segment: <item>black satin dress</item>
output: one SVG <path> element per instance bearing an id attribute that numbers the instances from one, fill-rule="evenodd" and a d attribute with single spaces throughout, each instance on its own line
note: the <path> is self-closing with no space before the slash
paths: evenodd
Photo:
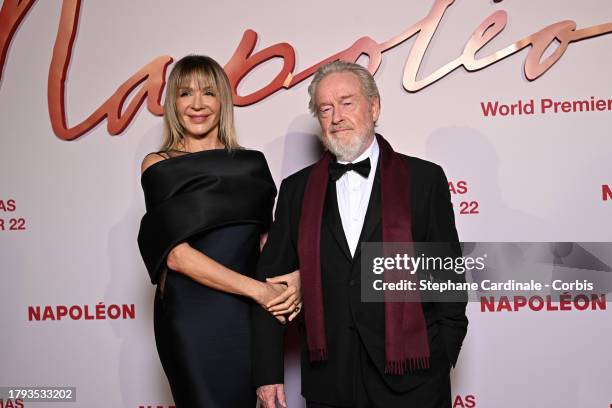
<path id="1" fill-rule="evenodd" d="M 166 258 L 169 251 L 180 242 L 186 242 L 206 255 L 238 273 L 253 277 L 259 253 L 259 235 L 269 227 L 276 190 L 263 154 L 255 151 L 241 150 L 230 152 L 223 150 L 209 150 L 170 158 L 152 165 L 141 175 L 147 210 L 141 222 L 138 239 L 139 247 L 153 283 L 159 283 L 165 274 L 165 281 L 157 288 L 154 309 L 154 328 L 157 347 L 161 362 L 170 384 L 177 408 L 229 408 L 254 408 L 256 399 L 251 377 L 250 299 L 218 291 L 198 283 L 179 273 L 166 269 Z"/>

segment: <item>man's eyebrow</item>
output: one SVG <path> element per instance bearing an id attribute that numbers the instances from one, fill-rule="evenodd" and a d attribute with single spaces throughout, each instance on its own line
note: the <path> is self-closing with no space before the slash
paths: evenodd
<path id="1" fill-rule="evenodd" d="M 347 95 L 342 95 L 337 98 L 341 100 L 342 100 L 354 97 L 356 95 L 354 94 L 345 94 Z M 333 102 L 328 101 L 324 101 L 326 102 L 321 102 L 320 105 L 326 104 L 330 104 Z"/>

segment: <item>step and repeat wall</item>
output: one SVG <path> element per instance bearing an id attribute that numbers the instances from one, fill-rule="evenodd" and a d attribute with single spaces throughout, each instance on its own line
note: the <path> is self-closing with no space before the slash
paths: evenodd
<path id="1" fill-rule="evenodd" d="M 0 14 L 0 110 L 2 138 L 0 153 L 0 386 L 76 386 L 77 402 L 53 403 L 53 407 L 169 407 L 174 405 L 154 345 L 152 318 L 153 290 L 135 242 L 145 203 L 140 185 L 140 163 L 146 154 L 159 148 L 162 132 L 162 105 L 165 83 L 172 62 L 191 53 L 211 55 L 225 67 L 235 88 L 237 128 L 241 145 L 264 152 L 276 183 L 317 159 L 317 122 L 307 111 L 307 87 L 317 66 L 330 59 L 357 61 L 373 71 L 383 99 L 378 131 L 400 152 L 439 163 L 447 173 L 460 238 L 464 241 L 592 241 L 591 254 L 608 266 L 612 261 L 612 184 L 612 80 L 612 3 L 608 0 L 489 1 L 483 0 L 362 1 L 185 1 L 4 0 Z M 458 364 L 453 371 L 453 407 L 561 407 L 610 408 L 612 313 L 603 296 L 588 309 L 570 300 L 563 308 L 550 303 L 538 308 L 529 303 L 494 307 L 469 303 L 470 326 Z M 302 407 L 296 346 L 288 350 L 286 380 L 290 407 Z M 0 406 L 47 406 L 2 398 Z M 289 343 L 295 344 L 295 333 L 289 332 Z"/>

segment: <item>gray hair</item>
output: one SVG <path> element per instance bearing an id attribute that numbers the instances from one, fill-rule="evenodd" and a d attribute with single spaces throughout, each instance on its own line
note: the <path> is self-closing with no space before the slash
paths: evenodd
<path id="1" fill-rule="evenodd" d="M 311 83 L 308 88 L 308 92 L 310 97 L 309 106 L 310 111 L 315 117 L 317 114 L 317 108 L 315 100 L 315 97 L 318 86 L 322 79 L 331 74 L 336 73 L 342 73 L 346 72 L 354 74 L 360 82 L 362 94 L 371 102 L 376 96 L 380 104 L 380 95 L 375 80 L 368 70 L 359 64 L 338 60 L 325 64 L 318 68 Z"/>

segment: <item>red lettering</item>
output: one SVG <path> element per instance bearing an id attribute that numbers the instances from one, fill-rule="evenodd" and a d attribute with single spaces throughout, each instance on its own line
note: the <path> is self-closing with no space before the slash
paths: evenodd
<path id="1" fill-rule="evenodd" d="M 55 320 L 55 316 L 54 316 L 52 307 L 50 306 L 45 306 L 43 313 L 42 320 Z"/>
<path id="2" fill-rule="evenodd" d="M 4 219 L 1 219 L 0 217 L 0 231 L 4 231 L 5 230 Z"/>
<path id="3" fill-rule="evenodd" d="M 460 395 L 457 395 L 453 403 L 453 408 L 464 408 L 466 407 Z"/>
<path id="4" fill-rule="evenodd" d="M 135 319 L 135 304 L 123 304 L 122 307 L 123 318 L 125 319 L 129 318 L 131 319 Z"/>
<path id="5" fill-rule="evenodd" d="M 501 296 L 498 302 L 497 312 L 503 311 L 507 311 L 511 312 L 512 308 L 509 300 L 507 296 Z"/>
<path id="6" fill-rule="evenodd" d="M 13 37 L 16 31 L 26 14 L 33 4 L 35 0 L 5 0 L 0 11 L 0 79 L 2 79 L 3 68 L 4 68 L 6 56 Z"/>
<path id="7" fill-rule="evenodd" d="M 478 214 L 481 212 L 478 210 L 479 204 L 477 201 L 473 201 L 467 202 L 468 201 L 464 201 L 459 203 L 459 205 L 460 209 L 459 214 Z"/>
<path id="8" fill-rule="evenodd" d="M 70 317 L 74 320 L 78 320 L 81 319 L 83 312 L 81 308 L 79 306 L 75 305 L 70 307 L 69 312 Z"/>
<path id="9" fill-rule="evenodd" d="M 468 71 L 472 71 L 480 69 L 490 64 L 487 58 L 475 59 L 476 53 L 494 38 L 503 31 L 507 23 L 507 13 L 504 11 L 496 11 L 484 20 L 477 28 L 464 49 L 463 56 L 463 64 Z"/>
<path id="10" fill-rule="evenodd" d="M 23 399 L 18 398 L 20 399 L 15 399 L 14 401 L 10 399 L 7 399 L 6 402 L 2 399 L 0 399 L 0 408 L 23 408 L 24 404 Z"/>
<path id="11" fill-rule="evenodd" d="M 604 184 L 603 186 L 602 184 L 602 199 L 603 201 L 612 200 L 612 186 Z"/>
<path id="12" fill-rule="evenodd" d="M 95 307 L 96 311 L 96 319 L 100 319 L 102 320 L 106 318 L 104 306 L 104 304 L 103 302 L 99 302 Z"/>
<path id="13" fill-rule="evenodd" d="M 607 307 L 606 296 L 607 295 L 603 294 L 599 296 L 597 295 L 591 295 L 591 298 L 592 310 L 598 310 L 596 309 L 602 310 L 606 310 Z"/>
<path id="14" fill-rule="evenodd" d="M 544 300 L 539 296 L 534 296 L 529 298 L 529 306 L 531 310 L 536 311 L 543 309 L 544 305 Z"/>
<path id="15" fill-rule="evenodd" d="M 90 314 L 89 307 L 90 306 L 86 305 L 84 307 L 84 319 L 87 320 L 92 320 L 94 319 L 94 315 Z"/>
<path id="16" fill-rule="evenodd" d="M 492 296 L 488 297 L 490 298 L 485 297 L 481 297 L 480 300 L 481 312 L 486 312 L 486 311 L 490 312 L 494 312 L 495 310 L 495 298 Z"/>
<path id="17" fill-rule="evenodd" d="M 588 309 L 595 310 L 607 310 L 606 296 L 593 294 L 590 298 L 583 294 L 573 297 L 569 294 L 560 295 L 558 304 L 553 301 L 553 297 L 548 295 L 544 298 L 540 296 L 533 296 L 526 298 L 523 296 L 515 296 L 511 299 L 505 296 L 501 296 L 496 305 L 496 299 L 492 296 L 488 298 L 484 297 L 480 297 L 481 312 L 515 312 L 526 306 L 533 311 L 565 311 L 576 310 L 583 311 Z"/>
<path id="18" fill-rule="evenodd" d="M 559 309 L 559 307 L 552 302 L 552 298 L 549 294 L 547 297 L 546 295 L 546 310 L 549 311 L 558 311 Z"/>
<path id="19" fill-rule="evenodd" d="M 160 103 L 162 91 L 165 85 L 165 70 L 172 61 L 172 57 L 166 56 L 158 57 L 142 68 L 119 87 L 115 93 L 101 106 L 85 120 L 76 126 L 68 128 L 66 123 L 65 108 L 65 94 L 64 89 L 67 70 L 72 54 L 72 48 L 78 23 L 80 0 L 65 0 L 62 6 L 60 21 L 48 77 L 48 106 L 52 127 L 56 135 L 62 140 L 73 140 L 89 131 L 105 118 L 108 120 L 107 127 L 109 134 L 114 135 L 121 133 L 129 124 L 146 97 L 148 109 L 154 114 L 159 115 L 163 114 L 163 109 Z M 128 95 L 142 82 L 142 87 L 131 100 L 123 113 L 123 107 Z"/>
<path id="20" fill-rule="evenodd" d="M 453 403 L 452 407 L 455 408 L 472 408 L 476 407 L 476 401 L 474 396 L 472 395 L 467 395 L 463 397 L 461 395 L 457 395 Z"/>
<path id="21" fill-rule="evenodd" d="M 461 180 L 456 183 L 455 183 L 451 181 L 448 182 L 450 192 L 453 194 L 465 194 L 468 190 L 466 181 Z"/>
<path id="22" fill-rule="evenodd" d="M 5 201 L 4 200 L 0 200 L 0 211 L 11 212 L 15 211 L 16 207 L 16 205 L 15 200 L 11 199 Z"/>
<path id="23" fill-rule="evenodd" d="M 40 320 L 40 307 L 38 306 L 28 306 L 28 319 L 29 321 L 36 320 Z"/>
<path id="24" fill-rule="evenodd" d="M 382 61 L 382 52 L 390 48 L 383 48 L 383 44 L 378 44 L 369 37 L 361 37 L 348 48 L 321 61 L 315 64 L 301 72 L 293 76 L 289 82 L 285 87 L 290 88 L 296 85 L 314 74 L 319 67 L 329 62 L 340 60 L 354 62 L 358 60 L 361 55 L 367 55 L 369 59 L 367 70 L 374 75 L 378 69 Z M 389 46 L 391 49 L 394 45 Z"/>
<path id="25" fill-rule="evenodd" d="M 499 104 L 497 101 L 493 103 L 489 101 L 485 103 L 483 102 L 480 103 L 483 114 L 485 117 L 492 116 L 497 116 Z"/>
<path id="26" fill-rule="evenodd" d="M 514 311 L 518 311 L 520 308 L 524 307 L 527 303 L 527 299 L 523 296 L 516 296 L 514 299 Z"/>
<path id="27" fill-rule="evenodd" d="M 524 65 L 525 76 L 532 81 L 541 76 L 561 58 L 571 43 L 612 32 L 612 22 L 577 30 L 575 21 L 567 20 L 552 24 L 537 32 L 485 57 L 476 58 L 476 54 L 505 29 L 508 17 L 506 11 L 496 11 L 482 21 L 468 41 L 461 55 L 424 78 L 418 80 L 418 73 L 428 47 L 447 9 L 453 4 L 455 0 L 436 0 L 427 16 L 400 34 L 380 44 L 369 37 L 361 37 L 348 48 L 322 60 L 299 73 L 294 75 L 295 51 L 289 43 L 278 43 L 253 54 L 258 34 L 252 30 L 246 30 L 235 52 L 225 67 L 229 77 L 237 106 L 245 106 L 258 102 L 283 88 L 289 89 L 312 75 L 320 65 L 336 60 L 357 61 L 363 54 L 369 58 L 368 69 L 373 74 L 377 71 L 382 61 L 382 53 L 399 45 L 416 35 L 416 39 L 405 64 L 402 81 L 404 88 L 410 92 L 416 92 L 438 81 L 459 67 L 471 72 L 487 67 L 530 46 Z M 66 123 L 65 82 L 79 20 L 80 0 L 64 0 L 59 25 L 48 76 L 48 105 L 51 124 L 54 132 L 62 140 L 74 140 L 92 129 L 106 118 L 108 134 L 117 135 L 124 131 L 146 99 L 149 111 L 155 115 L 163 115 L 163 110 L 160 101 L 165 82 L 165 71 L 173 59 L 169 56 L 161 56 L 152 60 L 121 85 L 104 103 L 82 122 L 71 127 Z M 10 1 L 6 0 L 0 10 L 0 79 L 8 49 L 18 26 L 35 0 Z M 274 58 L 283 58 L 282 70 L 265 86 L 246 96 L 237 95 L 237 87 L 247 74 L 265 62 Z M 508 115 L 522 110 L 520 104 L 515 106 L 500 105 L 496 102 L 481 105 L 485 116 Z M 556 42 L 560 43 L 556 49 L 542 61 L 543 54 Z M 551 100 L 542 100 L 542 112 L 553 105 Z M 127 98 L 139 86 L 137 91 L 124 109 Z M 567 110 L 566 104 L 556 108 Z"/>
<path id="28" fill-rule="evenodd" d="M 237 49 L 224 68 L 229 78 L 234 98 L 234 104 L 237 106 L 246 106 L 255 103 L 276 92 L 282 87 L 288 79 L 291 79 L 291 74 L 295 66 L 295 53 L 293 47 L 287 43 L 280 43 L 267 48 L 252 55 L 258 36 L 256 32 L 252 30 L 246 30 Z M 237 87 L 244 77 L 255 68 L 265 62 L 274 58 L 282 58 L 283 62 L 283 66 L 281 70 L 273 80 L 269 84 L 257 91 L 243 97 L 237 94 Z"/>
<path id="29" fill-rule="evenodd" d="M 22 231 L 26 229 L 25 226 L 25 219 L 23 218 L 12 218 L 10 219 L 9 220 L 9 230 L 20 230 Z"/>
<path id="30" fill-rule="evenodd" d="M 572 308 L 572 296 L 568 294 L 563 294 L 559 296 L 559 310 L 564 311 L 570 311 Z"/>
<path id="31" fill-rule="evenodd" d="M 68 308 L 64 305 L 59 305 L 56 307 L 56 311 L 57 319 L 60 320 L 64 317 L 68 315 Z"/>
<path id="32" fill-rule="evenodd" d="M 580 294 L 575 297 L 574 302 L 574 307 L 578 310 L 582 311 L 588 309 L 589 305 L 589 300 L 587 296 L 583 294 Z"/>
<path id="33" fill-rule="evenodd" d="M 120 309 L 118 305 L 113 304 L 108 307 L 107 314 L 111 320 L 112 319 L 115 320 L 119 318 L 120 316 Z"/>

